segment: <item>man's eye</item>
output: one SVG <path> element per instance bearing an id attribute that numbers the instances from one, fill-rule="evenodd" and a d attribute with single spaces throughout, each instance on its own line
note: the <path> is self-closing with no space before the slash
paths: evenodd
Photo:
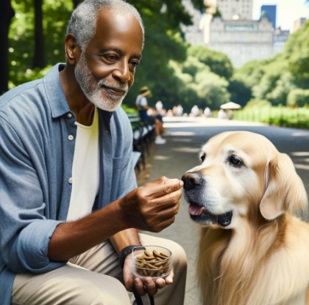
<path id="1" fill-rule="evenodd" d="M 140 63 L 139 61 L 131 61 L 130 64 L 131 67 L 134 71 Z"/>
<path id="2" fill-rule="evenodd" d="M 117 57 L 119 56 L 110 54 L 106 54 L 101 57 L 110 62 L 113 62 L 117 60 L 119 58 Z"/>
<path id="3" fill-rule="evenodd" d="M 231 155 L 230 157 L 229 155 L 228 161 L 232 166 L 236 167 L 240 167 L 244 165 L 243 161 L 237 156 L 235 155 Z"/>

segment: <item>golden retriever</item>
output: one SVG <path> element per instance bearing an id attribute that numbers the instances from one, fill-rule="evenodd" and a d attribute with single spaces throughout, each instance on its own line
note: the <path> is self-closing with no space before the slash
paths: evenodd
<path id="1" fill-rule="evenodd" d="M 241 131 L 239 132 L 225 132 L 213 137 L 203 146 L 200 154 L 201 164 L 186 172 L 182 178 L 184 182 L 183 191 L 184 197 L 189 204 L 189 213 L 191 218 L 202 226 L 197 263 L 197 272 L 203 305 L 309 305 L 309 225 L 292 214 L 299 209 L 306 213 L 308 204 L 306 191 L 300 178 L 297 174 L 290 158 L 285 154 L 279 152 L 272 143 L 263 136 L 255 133 Z"/>

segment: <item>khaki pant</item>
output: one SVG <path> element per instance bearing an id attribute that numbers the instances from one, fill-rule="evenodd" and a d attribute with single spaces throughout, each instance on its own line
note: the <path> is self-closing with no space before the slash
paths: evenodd
<path id="1" fill-rule="evenodd" d="M 122 270 L 119 265 L 118 257 L 113 248 L 109 242 L 105 242 L 72 259 L 64 266 L 58 269 L 42 274 L 29 274 L 31 273 L 18 274 L 14 282 L 12 294 L 12 305 L 122 305 L 130 305 L 133 301 L 132 294 L 129 294 L 121 282 L 122 278 Z M 148 235 L 141 234 L 141 240 L 143 245 L 159 245 L 170 249 L 173 253 L 174 273 L 174 283 L 163 288 L 155 296 L 155 305 L 183 305 L 184 301 L 187 260 L 183 249 L 176 243 L 172 241 Z M 148 296 L 143 296 L 144 305 L 149 304 Z"/>

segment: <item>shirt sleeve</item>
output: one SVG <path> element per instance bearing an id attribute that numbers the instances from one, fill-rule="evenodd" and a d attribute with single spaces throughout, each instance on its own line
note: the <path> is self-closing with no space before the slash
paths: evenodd
<path id="1" fill-rule="evenodd" d="M 45 214 L 46 204 L 43 199 L 44 197 L 37 169 L 34 165 L 35 162 L 39 163 L 39 154 L 35 155 L 36 150 L 35 141 L 31 147 L 29 138 L 37 136 L 34 134 L 30 134 L 23 130 L 16 131 L 5 118 L 0 117 L 0 224 L 0 262 L 5 265 L 12 271 L 17 273 L 28 271 L 36 273 L 42 273 L 57 268 L 66 262 L 51 262 L 47 256 L 49 240 L 60 221 L 50 219 L 46 220 Z"/>
<path id="2" fill-rule="evenodd" d="M 140 105 L 143 106 L 147 106 L 147 99 L 144 97 L 142 97 L 141 100 Z"/>

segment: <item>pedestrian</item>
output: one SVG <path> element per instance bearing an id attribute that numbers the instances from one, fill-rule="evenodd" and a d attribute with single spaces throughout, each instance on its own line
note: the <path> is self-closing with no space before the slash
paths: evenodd
<path id="1" fill-rule="evenodd" d="M 155 144 L 165 144 L 166 140 L 162 138 L 163 132 L 164 134 L 163 120 L 161 115 L 155 116 L 157 115 L 149 115 L 148 112 L 150 109 L 148 105 L 147 97 L 151 96 L 151 92 L 147 86 L 142 86 L 144 87 L 140 88 L 140 92 L 136 99 L 136 107 L 139 113 L 140 119 L 144 122 L 148 124 L 154 125 L 155 129 Z"/>
<path id="2" fill-rule="evenodd" d="M 172 224 L 178 211 L 182 184 L 181 180 L 162 177 L 137 188 L 132 155 L 132 129 L 126 114 L 119 105 L 133 84 L 135 71 L 141 59 L 144 40 L 144 28 L 139 14 L 133 6 L 121 0 L 85 0 L 74 11 L 69 21 L 64 42 L 66 63 L 56 64 L 44 78 L 21 85 L 0 97 L 0 286 L 1 304 L 45 305 L 62 304 L 86 305 L 90 304 L 131 305 L 128 291 L 146 297 L 156 295 L 156 305 L 183 304 L 186 274 L 186 257 L 182 248 L 175 242 L 139 232 L 139 230 L 157 232 Z M 148 244 L 165 246 L 173 252 L 174 269 L 168 277 L 155 280 L 148 278 L 143 280 L 133 277 L 131 255 L 135 248 Z"/>
<path id="3" fill-rule="evenodd" d="M 163 116 L 164 112 L 163 104 L 162 101 L 159 100 L 155 105 L 156 110 L 158 115 L 161 115 L 161 117 Z"/>
<path id="4" fill-rule="evenodd" d="M 212 117 L 212 113 L 209 107 L 206 107 L 204 111 L 204 114 L 206 118 L 208 118 Z"/>
<path id="5" fill-rule="evenodd" d="M 200 113 L 200 111 L 197 105 L 194 105 L 191 110 L 190 115 L 190 116 L 194 117 L 198 117 Z"/>

